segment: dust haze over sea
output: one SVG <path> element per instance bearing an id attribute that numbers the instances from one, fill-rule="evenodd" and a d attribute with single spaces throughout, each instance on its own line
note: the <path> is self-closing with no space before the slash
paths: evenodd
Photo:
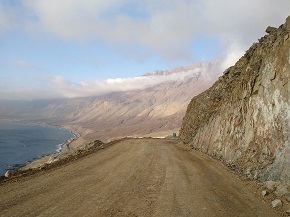
<path id="1" fill-rule="evenodd" d="M 14 121 L 0 119 L 0 175 L 4 174 L 6 170 L 11 169 L 18 165 L 22 165 L 27 163 L 37 158 L 54 153 L 60 150 L 60 146 L 66 142 L 69 139 L 73 138 L 74 136 L 69 130 L 52 127 L 42 126 L 26 123 L 22 123 Z"/>

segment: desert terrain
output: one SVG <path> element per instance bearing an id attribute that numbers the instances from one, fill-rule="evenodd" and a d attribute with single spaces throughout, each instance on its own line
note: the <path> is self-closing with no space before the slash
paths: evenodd
<path id="1" fill-rule="evenodd" d="M 53 168 L 22 177 L 16 177 L 6 182 L 2 182 L 0 188 L 0 216 L 216 216 L 226 217 L 231 216 L 267 216 L 272 217 L 281 215 L 259 198 L 257 190 L 238 177 L 221 163 L 186 146 L 176 139 L 159 139 L 146 138 L 142 139 L 125 139 L 105 148 L 78 159 Z"/>

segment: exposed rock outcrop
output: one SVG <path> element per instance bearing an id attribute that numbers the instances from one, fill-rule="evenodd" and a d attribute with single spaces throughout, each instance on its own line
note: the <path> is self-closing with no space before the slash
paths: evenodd
<path id="1" fill-rule="evenodd" d="M 254 43 L 251 47 L 239 61 L 233 66 L 226 70 L 216 83 L 211 88 L 199 95 L 193 98 L 188 106 L 186 114 L 184 118 L 180 133 L 180 137 L 183 142 L 190 145 L 194 148 L 213 156 L 224 161 L 238 171 L 252 178 L 267 181 L 271 180 L 281 182 L 285 186 L 290 186 L 290 68 L 290 15 L 286 20 L 285 24 L 276 29 L 271 29 L 267 35 L 259 39 L 259 43 Z"/>
<path id="2" fill-rule="evenodd" d="M 288 30 L 290 30 L 290 17 L 289 15 L 286 19 L 286 24 L 285 22 L 284 27 Z"/>
<path id="3" fill-rule="evenodd" d="M 276 28 L 274 27 L 268 26 L 266 30 L 266 33 L 270 33 L 276 30 Z"/>

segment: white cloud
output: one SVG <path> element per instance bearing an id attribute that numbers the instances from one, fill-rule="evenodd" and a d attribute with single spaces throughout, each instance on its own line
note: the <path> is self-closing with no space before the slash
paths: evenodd
<path id="1" fill-rule="evenodd" d="M 16 0 L 10 4 L 0 2 L 0 34 L 16 28 L 25 29 L 32 34 L 44 34 L 66 41 L 80 42 L 95 41 L 100 40 L 111 46 L 112 50 L 137 59 L 143 59 L 156 55 L 163 60 L 193 60 L 193 53 L 192 46 L 197 38 L 207 37 L 217 39 L 221 44 L 224 61 L 223 68 L 232 65 L 255 40 L 264 35 L 264 31 L 268 25 L 277 27 L 284 22 L 290 11 L 289 0 L 281 0 L 277 1 L 269 0 L 245 0 L 241 1 L 225 0 L 144 0 L 140 1 L 128 0 L 23 0 Z M 128 90 L 136 88 L 143 88 L 150 84 L 160 83 L 159 79 L 139 78 L 116 79 L 101 81 L 73 83 L 61 77 L 54 77 L 50 84 L 46 84 L 49 91 L 42 94 L 52 97 L 63 96 L 83 96 L 115 90 Z M 25 62 L 18 62 L 18 66 L 29 67 Z M 22 91 L 28 93 L 33 92 L 29 88 Z"/>
<path id="2" fill-rule="evenodd" d="M 102 29 L 100 25 L 99 18 L 101 14 L 102 10 L 107 10 L 107 7 L 111 5 L 117 1 L 100 1 L 88 0 L 84 1 L 76 0 L 66 0 L 62 1 L 54 0 L 46 1 L 48 0 L 36 0 L 26 1 L 24 0 L 23 3 L 30 11 L 36 15 L 36 19 L 32 21 L 34 27 L 55 35 L 64 39 L 75 40 L 84 40 L 96 37 L 99 30 L 97 29 Z"/>
<path id="3" fill-rule="evenodd" d="M 202 73 L 203 79 L 207 80 L 213 77 L 208 75 L 211 73 L 219 73 L 220 71 L 216 68 L 211 68 L 206 64 L 201 64 L 200 67 L 193 69 L 180 71 L 180 72 L 167 75 L 157 75 L 143 76 L 128 78 L 118 78 L 102 80 L 76 82 L 72 82 L 60 76 L 54 76 L 47 80 L 43 80 L 35 86 L 21 86 L 16 88 L 6 87 L 2 84 L 0 90 L 0 99 L 30 100 L 35 99 L 69 98 L 93 96 L 101 95 L 113 92 L 138 90 L 143 89 L 161 84 L 165 82 L 178 81 L 185 81 L 191 78 L 196 77 L 198 73 Z"/>
<path id="4" fill-rule="evenodd" d="M 137 2 L 130 0 L 108 0 L 104 1 L 96 0 L 88 0 L 84 1 L 80 0 L 61 1 L 55 0 L 33 0 L 29 1 L 24 1 L 26 6 L 36 15 L 38 19 L 35 23 L 35 26 L 66 40 L 72 40 L 83 41 L 97 38 L 102 40 L 111 45 L 124 44 L 130 47 L 137 45 L 145 47 L 148 52 L 158 53 L 161 57 L 169 59 L 191 59 L 192 53 L 188 45 L 198 37 L 206 35 L 213 37 L 221 37 L 226 34 L 228 38 L 237 36 L 236 41 L 243 46 L 248 44 L 262 35 L 267 25 L 277 25 L 283 22 L 290 10 L 290 5 L 288 0 L 281 0 L 277 2 L 270 0 L 258 0 L 254 1 L 248 0 L 241 1 L 223 0 L 173 0 L 169 2 L 162 0 L 145 0 L 141 2 Z M 133 11 L 138 11 L 141 15 L 140 17 L 135 15 Z M 138 50 L 131 49 L 134 52 L 138 52 Z M 125 10 L 126 6 L 130 9 Z"/>
<path id="5" fill-rule="evenodd" d="M 222 60 L 220 65 L 222 72 L 231 66 L 232 66 L 244 55 L 246 48 L 247 50 L 246 46 L 242 46 L 242 44 L 234 39 L 225 39 L 224 42 L 225 44 L 222 46 L 224 47 L 226 51 L 222 56 Z M 229 42 L 231 43 L 228 43 Z"/>
<path id="6" fill-rule="evenodd" d="M 101 80 L 92 81 L 86 82 L 74 83 L 67 80 L 62 77 L 57 76 L 53 77 L 50 84 L 48 88 L 56 92 L 56 96 L 67 97 L 71 98 L 76 97 L 94 96 L 99 95 L 106 94 L 111 92 L 124 91 L 128 91 L 148 88 L 165 82 L 176 81 L 183 81 L 188 79 L 194 76 L 199 72 L 204 69 L 198 68 L 194 70 L 185 71 L 165 76 L 156 75 L 135 77 L 131 78 L 120 78 Z"/>
<path id="7" fill-rule="evenodd" d="M 103 41 L 115 48 L 121 45 L 129 47 L 143 47 L 142 52 L 137 49 L 129 49 L 133 56 L 144 54 L 144 50 L 149 53 L 159 54 L 164 59 L 192 59 L 193 54 L 190 46 L 196 38 L 208 36 L 220 39 L 226 34 L 228 38 L 235 37 L 235 43 L 240 43 L 242 47 L 247 46 L 263 34 L 267 25 L 280 25 L 289 14 L 290 8 L 289 0 L 274 1 L 270 0 L 245 0 L 241 1 L 225 0 L 173 0 L 169 2 L 164 0 L 145 0 L 141 1 L 125 0 L 108 0 L 104 1 L 98 0 L 48 0 L 19 0 L 22 6 L 22 10 L 16 9 L 21 13 L 15 20 L 15 8 L 0 5 L 0 26 L 2 30 L 18 22 L 24 22 L 28 31 L 42 31 L 63 39 L 81 42 L 98 39 Z"/>
<path id="8" fill-rule="evenodd" d="M 16 27 L 18 22 L 16 14 L 17 12 L 17 8 L 15 8 L 9 7 L 0 3 L 0 33 L 4 33 Z"/>

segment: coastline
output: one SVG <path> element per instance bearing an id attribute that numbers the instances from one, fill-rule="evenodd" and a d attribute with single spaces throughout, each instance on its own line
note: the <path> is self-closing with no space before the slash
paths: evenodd
<path id="1" fill-rule="evenodd" d="M 80 126 L 68 125 L 54 126 L 46 123 L 42 123 L 48 126 L 57 127 L 57 128 L 69 130 L 74 137 L 71 138 L 67 140 L 62 144 L 60 144 L 59 149 L 59 150 L 53 153 L 33 160 L 29 162 L 28 162 L 17 169 L 17 172 L 22 172 L 28 170 L 41 169 L 49 165 L 57 162 L 76 154 L 80 151 L 84 151 L 87 150 L 93 146 L 94 146 L 94 142 L 91 142 L 84 138 L 82 134 L 81 128 Z"/>
<path id="2" fill-rule="evenodd" d="M 66 155 L 71 152 L 69 151 L 72 149 L 76 149 L 71 147 L 75 146 L 73 144 L 77 142 L 81 136 L 81 134 L 73 127 L 64 125 L 60 126 L 61 125 L 55 125 L 47 123 L 40 121 L 32 121 L 17 119 L 6 118 L 2 118 L 1 120 L 13 122 L 23 124 L 28 124 L 37 126 L 54 128 L 62 130 L 66 130 L 72 135 L 62 143 L 58 144 L 54 144 L 57 146 L 56 147 L 50 154 L 36 156 L 25 162 L 10 164 L 9 166 L 10 168 L 5 170 L 10 170 L 14 173 L 20 172 L 27 169 L 40 167 L 44 165 L 45 164 L 53 162 L 57 159 L 61 158 L 62 155 Z M 5 171 L 3 174 L 0 174 L 0 176 L 4 176 Z"/>
<path id="3" fill-rule="evenodd" d="M 95 139 L 86 135 L 91 132 L 89 130 L 78 125 L 68 125 L 70 124 L 59 125 L 46 123 L 42 121 L 23 121 L 14 119 L 14 121 L 18 121 L 24 123 L 28 123 L 41 126 L 49 127 L 53 127 L 70 131 L 73 137 L 68 139 L 63 143 L 58 145 L 58 146 L 53 153 L 33 159 L 21 165 L 17 165 L 17 167 L 14 167 L 16 173 L 31 169 L 40 169 L 46 166 L 73 155 L 77 154 L 78 152 L 87 150 L 91 148 L 94 144 Z M 143 135 L 142 137 L 149 137 L 156 138 L 158 137 L 163 138 L 172 134 L 175 130 L 175 132 L 180 130 L 176 128 L 176 129 L 172 130 L 159 132 L 148 134 Z M 105 141 L 106 143 L 115 140 L 119 138 L 114 138 L 113 140 Z M 123 138 L 125 137 L 120 137 Z"/>
<path id="4" fill-rule="evenodd" d="M 51 127 L 60 129 L 67 130 L 72 134 L 72 137 L 64 141 L 66 142 L 59 144 L 58 144 L 54 154 L 53 153 L 46 156 L 49 156 L 57 153 L 61 153 L 65 147 L 70 147 L 71 143 L 75 141 L 79 138 L 81 137 L 81 135 L 77 130 L 72 127 L 71 127 L 68 125 L 59 125 L 51 124 L 41 121 L 28 121 L 14 120 L 16 121 L 24 123 L 32 124 L 38 126 L 47 127 Z M 38 158 L 41 159 L 42 157 Z M 44 157 L 46 157 L 45 155 Z"/>
<path id="5" fill-rule="evenodd" d="M 14 121 L 23 123 L 32 124 L 38 126 L 47 127 L 51 127 L 66 130 L 68 130 L 73 136 L 65 141 L 64 143 L 58 144 L 57 149 L 56 147 L 55 153 L 50 154 L 50 155 L 62 152 L 62 151 L 66 146 L 70 146 L 71 143 L 75 141 L 79 138 L 81 137 L 81 133 L 77 131 L 77 130 L 69 125 L 62 125 L 50 124 L 43 121 L 33 121 L 19 120 L 15 119 L 11 121 Z M 40 159 L 43 157 L 39 158 Z"/>

